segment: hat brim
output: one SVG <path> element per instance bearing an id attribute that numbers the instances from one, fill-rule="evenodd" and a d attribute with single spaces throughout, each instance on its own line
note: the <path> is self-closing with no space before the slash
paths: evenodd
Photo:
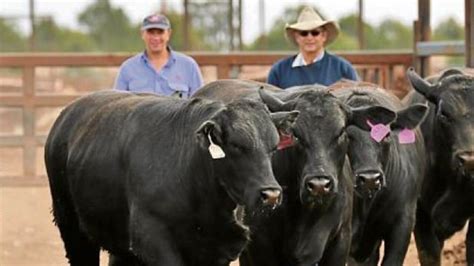
<path id="1" fill-rule="evenodd" d="M 308 21 L 292 24 L 287 24 L 285 27 L 285 34 L 288 40 L 290 40 L 293 44 L 297 45 L 296 41 L 294 38 L 294 31 L 307 31 L 315 29 L 320 27 L 324 27 L 327 33 L 327 37 L 325 45 L 328 45 L 334 41 L 337 37 L 339 33 L 339 25 L 334 21 Z"/>
<path id="2" fill-rule="evenodd" d="M 151 25 L 142 26 L 141 29 L 142 30 L 155 29 L 159 29 L 166 30 L 170 29 L 170 27 L 166 25 L 155 24 L 151 24 Z"/>

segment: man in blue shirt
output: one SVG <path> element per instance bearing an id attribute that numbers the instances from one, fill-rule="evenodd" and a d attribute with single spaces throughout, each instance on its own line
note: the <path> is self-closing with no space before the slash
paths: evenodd
<path id="1" fill-rule="evenodd" d="M 305 7 L 301 12 L 296 23 L 285 26 L 286 36 L 290 41 L 299 47 L 299 54 L 285 58 L 279 61 L 273 65 L 268 76 L 267 82 L 283 89 L 294 86 L 314 84 L 316 83 L 328 86 L 343 78 L 353 80 L 358 80 L 356 71 L 349 62 L 342 58 L 325 51 L 324 47 L 335 40 L 339 32 L 339 27 L 337 23 L 333 21 L 324 21 L 311 7 Z"/>
<path id="2" fill-rule="evenodd" d="M 183 98 L 188 98 L 199 88 L 203 85 L 203 81 L 201 73 L 197 64 L 194 59 L 181 53 L 173 51 L 168 45 L 171 34 L 171 28 L 169 20 L 163 15 L 155 14 L 146 17 L 143 22 L 141 29 L 141 36 L 145 45 L 145 51 L 128 59 L 121 65 L 114 87 L 116 89 L 137 92 L 149 92 L 161 95 L 178 97 Z"/>

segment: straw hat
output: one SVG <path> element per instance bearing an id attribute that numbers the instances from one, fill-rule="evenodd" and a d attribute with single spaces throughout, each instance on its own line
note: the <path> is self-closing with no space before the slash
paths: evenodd
<path id="1" fill-rule="evenodd" d="M 327 33 L 327 39 L 325 45 L 329 44 L 334 41 L 339 33 L 339 25 L 334 21 L 325 21 L 317 14 L 315 10 L 310 7 L 305 6 L 299 15 L 297 22 L 293 24 L 286 24 L 285 29 L 286 37 L 294 43 L 296 43 L 293 32 L 296 31 L 308 31 L 320 27 L 324 26 L 324 28 Z"/>

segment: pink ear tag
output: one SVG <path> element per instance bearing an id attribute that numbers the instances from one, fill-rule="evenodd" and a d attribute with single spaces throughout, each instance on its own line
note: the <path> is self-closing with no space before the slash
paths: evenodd
<path id="1" fill-rule="evenodd" d="M 414 143 L 415 141 L 415 134 L 414 130 L 409 129 L 405 128 L 400 132 L 398 136 L 399 142 L 401 144 L 407 144 Z"/>
<path id="2" fill-rule="evenodd" d="M 292 135 L 290 134 L 285 134 L 281 132 L 279 132 L 280 138 L 280 140 L 277 147 L 277 150 L 281 150 L 292 146 L 294 145 L 294 140 Z"/>
<path id="3" fill-rule="evenodd" d="M 377 142 L 379 142 L 383 140 L 389 133 L 390 131 L 390 127 L 381 123 L 374 125 L 368 120 L 367 119 L 367 123 L 371 128 L 370 136 Z"/>

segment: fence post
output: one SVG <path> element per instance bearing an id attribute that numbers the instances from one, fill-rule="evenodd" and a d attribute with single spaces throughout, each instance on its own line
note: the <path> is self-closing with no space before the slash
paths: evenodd
<path id="1" fill-rule="evenodd" d="M 35 67 L 28 66 L 23 68 L 23 79 L 24 83 L 23 86 L 24 90 L 23 113 L 24 136 L 23 151 L 23 162 L 24 176 L 29 177 L 36 177 L 36 150 L 37 146 L 35 134 L 35 109 L 34 105 L 35 89 Z"/>

